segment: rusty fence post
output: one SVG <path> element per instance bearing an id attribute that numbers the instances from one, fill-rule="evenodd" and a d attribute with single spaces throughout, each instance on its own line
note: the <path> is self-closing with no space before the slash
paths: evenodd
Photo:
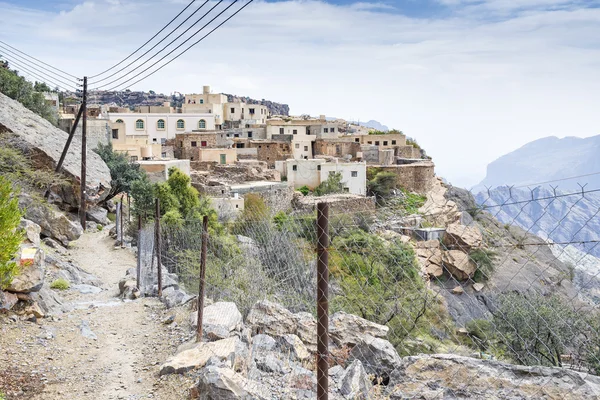
<path id="1" fill-rule="evenodd" d="M 141 255 L 142 248 L 141 244 L 142 236 L 142 218 L 140 214 L 138 217 L 138 226 L 137 249 L 137 264 L 136 277 L 137 287 L 141 295 L 141 271 L 142 253 Z"/>
<path id="2" fill-rule="evenodd" d="M 123 236 L 124 238 L 123 230 L 124 232 L 123 215 L 124 211 L 123 207 L 123 203 L 124 199 L 122 195 L 121 198 L 120 206 L 120 236 L 121 248 L 125 247 L 124 246 L 124 241 Z"/>
<path id="3" fill-rule="evenodd" d="M 202 338 L 203 330 L 202 331 L 203 317 L 204 300 L 205 292 L 205 281 L 206 267 L 208 240 L 208 216 L 203 216 L 202 239 L 201 251 L 200 268 L 200 278 L 199 282 L 198 303 L 197 330 L 197 342 L 201 342 Z"/>
<path id="4" fill-rule="evenodd" d="M 318 321 L 317 330 L 317 400 L 328 400 L 328 362 L 329 356 L 328 351 L 329 333 L 328 320 L 329 316 L 328 297 L 329 275 L 328 266 L 329 252 L 329 204 L 323 202 L 318 204 L 317 209 L 317 237 L 318 241 L 317 252 L 317 317 Z"/>
<path id="5" fill-rule="evenodd" d="M 158 297 L 162 297 L 162 276 L 161 253 L 161 243 L 160 220 L 160 200 L 157 198 L 155 202 L 155 242 L 156 254 L 158 273 Z"/>

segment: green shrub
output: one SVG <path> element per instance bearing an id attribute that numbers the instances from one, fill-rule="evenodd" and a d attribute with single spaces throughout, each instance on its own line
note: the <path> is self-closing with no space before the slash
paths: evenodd
<path id="1" fill-rule="evenodd" d="M 308 186 L 305 185 L 301 187 L 296 190 L 301 193 L 305 196 L 307 196 L 310 192 L 310 190 Z"/>
<path id="2" fill-rule="evenodd" d="M 70 288 L 70 282 L 62 278 L 60 278 L 53 281 L 50 286 L 52 289 L 61 290 L 66 290 Z"/>
<path id="3" fill-rule="evenodd" d="M 370 196 L 375 196 L 378 201 L 384 200 L 388 198 L 392 195 L 392 191 L 397 188 L 397 177 L 395 173 L 391 172 L 384 172 L 380 171 L 375 173 L 371 172 L 372 178 L 367 182 L 367 186 L 368 192 Z"/>
<path id="4" fill-rule="evenodd" d="M 342 180 L 343 178 L 341 173 L 333 173 L 328 176 L 327 180 L 324 181 L 320 184 L 314 189 L 314 196 L 321 196 L 331 194 L 340 193 L 344 193 L 344 186 Z"/>
<path id="5" fill-rule="evenodd" d="M 496 253 L 490 249 L 482 248 L 477 248 L 479 249 L 472 250 L 469 254 L 470 259 L 477 265 L 477 269 L 474 275 L 473 280 L 476 282 L 480 282 L 487 281 L 492 275 L 494 271 L 494 261 L 496 257 Z"/>
<path id="6" fill-rule="evenodd" d="M 17 263 L 13 259 L 19 248 L 21 242 L 24 236 L 22 231 L 18 229 L 22 214 L 19 208 L 18 200 L 13 191 L 12 183 L 0 175 L 0 289 L 7 287 L 12 281 L 13 277 L 17 275 L 19 271 Z"/>
<path id="7" fill-rule="evenodd" d="M 141 169 L 139 164 L 130 162 L 129 158 L 126 154 L 113 151 L 112 144 L 105 145 L 101 143 L 99 143 L 97 148 L 93 150 L 99 155 L 109 168 L 111 176 L 111 189 L 105 200 L 109 200 L 118 194 L 124 192 L 131 193 L 132 183 L 146 176 L 145 171 Z"/>
<path id="8" fill-rule="evenodd" d="M 104 227 L 103 225 L 99 224 L 97 226 L 98 231 L 103 231 Z"/>
<path id="9" fill-rule="evenodd" d="M 406 141 L 406 145 L 409 145 L 414 147 L 415 148 L 420 150 L 421 148 L 420 146 L 415 139 L 409 138 L 407 138 Z"/>

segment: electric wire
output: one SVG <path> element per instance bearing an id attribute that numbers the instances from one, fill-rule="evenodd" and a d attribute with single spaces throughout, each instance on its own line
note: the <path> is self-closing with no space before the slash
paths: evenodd
<path id="1" fill-rule="evenodd" d="M 164 41 L 191 18 L 207 4 L 211 0 L 207 0 L 198 7 L 195 11 L 157 43 L 137 58 L 122 68 L 108 76 L 91 83 L 89 84 L 96 84 L 104 81 L 118 74 L 129 67 L 142 58 L 154 49 Z M 172 41 L 168 45 L 164 47 L 149 59 L 131 71 L 126 73 L 123 77 L 132 72 L 146 63 L 159 54 L 170 45 L 202 20 L 212 9 L 208 13 L 203 16 L 185 31 Z M 107 84 L 105 85 L 111 85 L 114 81 Z M 117 79 L 118 80 L 122 78 L 122 77 Z"/>
<path id="2" fill-rule="evenodd" d="M 27 74 L 39 80 L 40 82 L 49 83 L 54 87 L 60 88 L 64 91 L 70 91 L 62 85 L 58 84 L 51 79 L 41 76 L 41 74 L 32 71 L 26 67 L 15 61 L 11 60 L 4 56 L 0 56 L 2 58 L 10 65 L 15 65 L 18 69 L 17 71 L 21 70 L 26 71 Z M 72 86 L 70 87 L 77 91 L 77 89 Z"/>
<path id="3" fill-rule="evenodd" d="M 72 84 L 76 86 L 77 82 L 71 80 L 71 79 L 63 77 L 63 76 L 56 73 L 46 68 L 40 67 L 41 69 L 35 68 L 39 66 L 38 65 L 11 51 L 6 49 L 5 50 L 1 44 L 0 46 L 0 50 L 4 50 L 6 52 L 11 53 L 7 55 L 11 57 L 11 58 L 16 57 L 20 63 L 25 65 L 30 68 L 35 70 L 42 74 L 50 75 L 51 74 L 55 76 L 51 79 L 56 79 L 56 80 L 65 84 L 65 85 Z M 69 83 L 61 80 L 66 79 Z"/>
<path id="4" fill-rule="evenodd" d="M 76 79 L 76 80 L 81 81 L 82 79 L 76 76 L 66 72 L 62 70 L 44 62 L 10 45 L 5 42 L 0 40 L 0 44 L 1 43 L 10 48 L 20 53 L 25 55 L 30 58 L 47 66 L 66 75 Z"/>
<path id="5" fill-rule="evenodd" d="M 241 7 L 235 12 L 201 38 L 188 47 L 183 51 L 167 62 L 158 68 L 142 78 L 136 81 L 125 87 L 121 87 L 120 90 L 124 90 L 146 79 L 174 61 L 199 43 L 223 25 L 249 5 L 255 0 L 249 0 L 246 4 Z M 151 68 L 156 65 L 165 58 L 182 45 L 186 43 L 184 42 L 168 54 L 146 69 L 135 76 L 108 90 L 109 91 L 113 91 L 120 87 L 120 85 L 127 83 L 139 76 Z M 207 25 L 211 23 L 214 19 L 218 18 L 219 15 L 211 20 Z M 229 9 L 234 3 L 228 7 Z M 226 10 L 226 8 L 221 14 Z"/>
<path id="6" fill-rule="evenodd" d="M 116 64 L 104 71 L 98 74 L 88 77 L 91 79 L 103 75 L 107 72 L 117 67 L 130 58 L 159 35 L 161 33 L 189 8 L 197 0 L 192 0 L 187 6 L 168 23 L 152 37 L 137 49 L 128 56 Z"/>

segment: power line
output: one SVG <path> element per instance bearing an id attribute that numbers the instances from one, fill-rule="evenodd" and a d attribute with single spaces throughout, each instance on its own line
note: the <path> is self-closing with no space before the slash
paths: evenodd
<path id="1" fill-rule="evenodd" d="M 65 91 L 69 91 L 65 87 L 58 84 L 52 80 L 42 76 L 41 75 L 30 70 L 26 67 L 15 61 L 10 61 L 7 57 L 3 56 L 0 57 L 4 58 L 6 62 L 8 62 L 9 66 L 12 64 L 16 65 L 19 70 L 24 70 L 28 74 L 39 80 L 40 82 L 49 83 L 54 87 L 57 87 Z M 78 90 L 72 86 L 70 86 L 76 90 Z"/>
<path id="2" fill-rule="evenodd" d="M 532 186 L 536 186 L 550 183 L 568 180 L 575 179 L 592 176 L 596 175 L 600 175 L 600 170 L 599 172 L 595 172 L 581 175 L 563 178 L 552 180 L 524 185 L 513 187 L 516 188 L 524 188 Z"/>
<path id="3" fill-rule="evenodd" d="M 96 89 L 109 86 L 137 70 L 157 56 L 180 38 L 195 26 L 225 0 L 219 0 L 210 10 L 197 20 L 194 24 L 187 28 L 187 29 L 148 59 L 128 72 L 127 72 L 122 76 L 107 83 L 96 87 Z M 119 72 L 125 69 L 140 59 L 168 37 L 168 36 L 164 38 L 152 48 L 122 69 L 108 77 L 93 83 L 98 83 L 115 75 Z M 176 50 L 203 30 L 208 24 L 206 24 L 177 47 L 167 54 L 167 56 Z M 232 4 L 216 16 L 219 16 L 239 0 L 234 0 Z M 200 6 L 197 11 L 205 5 L 210 0 L 206 0 L 205 3 Z M 214 21 L 214 19 L 208 23 Z"/>
<path id="4" fill-rule="evenodd" d="M 195 11 L 157 43 L 140 56 L 122 68 L 108 76 L 97 81 L 91 83 L 94 84 L 107 80 L 116 75 L 120 72 L 126 69 L 142 58 L 168 38 L 172 34 L 184 24 L 206 5 L 210 0 L 206 0 L 203 4 L 198 7 Z M 170 45 L 202 20 L 212 9 L 203 16 L 175 39 L 165 46 L 149 59 L 131 71 L 127 72 L 123 77 L 134 71 L 149 61 Z M 116 81 L 113 81 L 103 86 L 109 85 Z M 221 3 L 219 2 L 217 5 Z M 118 80 L 122 78 L 116 79 Z"/>
<path id="5" fill-rule="evenodd" d="M 3 41 L 0 40 L 0 44 L 1 43 L 18 52 L 22 54 L 49 67 L 66 75 L 76 79 L 77 81 L 81 81 L 81 79 L 76 76 L 75 76 L 55 67 L 40 60 L 32 56 L 31 56 L 24 52 L 19 50 Z"/>
<path id="6" fill-rule="evenodd" d="M 241 7 L 234 13 L 201 38 L 188 47 L 183 51 L 151 73 L 129 85 L 120 89 L 120 90 L 124 90 L 140 82 L 154 74 L 184 54 L 203 40 L 240 12 L 255 0 L 249 0 L 246 4 Z M 157 64 L 169 55 L 180 47 L 188 41 L 186 41 L 173 50 L 168 54 L 146 69 L 135 76 L 129 79 L 122 83 L 122 85 L 134 79 L 142 74 Z M 217 18 L 225 11 L 235 3 L 233 3 L 229 6 L 218 15 L 210 21 L 207 25 L 209 24 Z M 108 90 L 113 91 L 121 85 L 119 85 Z"/>
<path id="7" fill-rule="evenodd" d="M 49 68 L 40 67 L 41 69 L 35 68 L 39 66 L 39 65 L 26 59 L 11 51 L 6 49 L 0 44 L 0 50 L 4 50 L 4 51 L 9 53 L 10 57 L 18 57 L 19 62 L 43 74 L 48 74 L 48 75 L 52 74 L 57 81 L 65 83 L 65 85 L 69 83 L 62 81 L 62 79 L 66 79 L 70 83 L 77 85 L 77 83 L 71 79 L 58 74 L 48 69 Z"/>
<path id="8" fill-rule="evenodd" d="M 90 78 L 94 78 L 102 75 L 111 70 L 115 68 L 127 60 L 158 36 L 161 33 L 170 25 L 190 7 L 197 0 L 193 0 L 178 14 L 167 24 L 152 37 L 137 49 L 128 56 L 116 64 L 104 71 L 98 74 L 88 77 Z M 167 38 L 173 31 L 166 36 Z"/>

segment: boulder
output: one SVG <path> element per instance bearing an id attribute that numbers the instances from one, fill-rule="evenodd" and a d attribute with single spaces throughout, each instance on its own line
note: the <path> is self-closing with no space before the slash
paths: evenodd
<path id="1" fill-rule="evenodd" d="M 194 299 L 194 296 L 189 295 L 184 291 L 180 289 L 176 289 L 173 287 L 169 287 L 163 290 L 163 295 L 160 299 L 165 305 L 168 308 L 172 308 L 186 303 Z"/>
<path id="2" fill-rule="evenodd" d="M 87 272 L 75 264 L 69 261 L 64 261 L 50 253 L 46 255 L 45 260 L 47 269 L 54 278 L 54 279 L 63 278 L 75 285 L 81 284 L 95 286 L 101 286 L 102 282 L 95 276 Z"/>
<path id="3" fill-rule="evenodd" d="M 456 295 L 462 295 L 464 292 L 464 290 L 462 286 L 457 286 L 452 289 L 452 293 Z"/>
<path id="4" fill-rule="evenodd" d="M 310 359 L 311 355 L 306 347 L 298 336 L 293 334 L 288 334 L 280 337 L 279 342 L 281 350 L 286 354 L 288 354 L 293 359 L 301 361 L 305 361 Z"/>
<path id="5" fill-rule="evenodd" d="M 86 210 L 86 215 L 89 220 L 97 223 L 103 225 L 108 225 L 112 222 L 108 218 L 108 211 L 100 206 L 94 206 Z"/>
<path id="6" fill-rule="evenodd" d="M 64 213 L 59 210 L 56 206 L 49 204 L 43 204 L 24 193 L 19 193 L 19 206 L 24 209 L 26 218 L 38 224 L 41 228 L 41 234 L 55 239 L 66 246 L 72 241 L 77 240 L 83 233 L 83 229 L 75 217 L 71 219 Z"/>
<path id="7" fill-rule="evenodd" d="M 339 380 L 339 391 L 345 396 L 350 399 L 366 399 L 372 386 L 372 384 L 367 375 L 362 363 L 358 360 L 354 360 L 346 369 Z"/>
<path id="8" fill-rule="evenodd" d="M 339 346 L 349 345 L 352 346 L 364 342 L 368 337 L 375 338 L 383 338 L 387 336 L 389 329 L 387 326 L 380 325 L 357 316 L 340 311 L 336 313 L 330 318 L 329 325 L 329 331 L 332 341 Z"/>
<path id="9" fill-rule="evenodd" d="M 266 354 L 255 358 L 256 368 L 263 372 L 270 373 L 280 374 L 284 372 L 283 362 L 272 353 Z"/>
<path id="10" fill-rule="evenodd" d="M 397 367 L 401 360 L 393 345 L 387 340 L 370 336 L 366 336 L 364 340 L 354 346 L 351 351 L 349 357 L 349 361 L 360 360 L 368 374 L 372 374 L 378 377 L 387 378 Z"/>
<path id="11" fill-rule="evenodd" d="M 21 248 L 19 274 L 13 278 L 12 283 L 5 289 L 10 292 L 23 293 L 34 292 L 40 290 L 44 282 L 45 274 L 44 254 L 40 249 L 36 248 Z"/>
<path id="12" fill-rule="evenodd" d="M 482 283 L 474 283 L 473 286 L 474 291 L 479 292 L 486 286 Z"/>
<path id="13" fill-rule="evenodd" d="M 444 251 L 442 257 L 444 266 L 458 281 L 466 280 L 472 277 L 477 268 L 476 264 L 471 261 L 468 254 L 459 250 L 451 250 L 447 251 Z"/>
<path id="14" fill-rule="evenodd" d="M 242 325 L 242 316 L 234 302 L 218 302 L 204 308 L 203 315 L 203 334 L 211 341 L 223 339 L 229 337 L 235 331 L 240 332 Z M 193 327 L 197 327 L 197 312 L 192 312 L 190 316 L 190 322 Z"/>
<path id="15" fill-rule="evenodd" d="M 447 247 L 452 249 L 456 248 L 467 252 L 472 248 L 476 248 L 482 245 L 483 238 L 479 229 L 474 226 L 467 226 L 456 223 L 448 225 L 442 241 Z"/>
<path id="16" fill-rule="evenodd" d="M 277 348 L 277 343 L 275 339 L 270 336 L 262 334 L 258 334 L 252 338 L 252 349 L 254 353 L 269 352 L 273 351 Z"/>
<path id="17" fill-rule="evenodd" d="M 434 277 L 439 277 L 443 274 L 442 253 L 441 249 L 439 247 L 439 242 L 435 241 L 430 241 L 426 242 L 418 242 L 421 243 L 435 242 L 438 247 L 417 247 L 416 252 L 417 258 L 421 266 L 423 271 L 427 274 Z"/>
<path id="18" fill-rule="evenodd" d="M 139 291 L 136 280 L 129 277 L 125 277 L 119 281 L 119 293 L 122 298 L 130 299 L 134 299 L 139 297 Z"/>
<path id="19" fill-rule="evenodd" d="M 0 130 L 10 144 L 22 151 L 30 157 L 36 168 L 50 170 L 54 170 L 62 153 L 68 134 L 64 131 L 54 126 L 48 121 L 29 110 L 19 103 L 0 93 Z M 53 193 L 69 208 L 73 209 L 79 207 L 79 187 L 81 167 L 81 135 L 75 135 L 63 164 L 62 172 L 71 183 L 52 188 Z M 86 199 L 89 205 L 97 204 L 109 194 L 111 178 L 109 168 L 96 153 L 90 150 L 87 154 L 86 189 Z M 27 217 L 39 224 L 44 228 L 37 220 Z"/>
<path id="20" fill-rule="evenodd" d="M 54 314 L 61 311 L 63 304 L 61 299 L 55 291 L 49 288 L 48 284 L 46 282 L 39 291 L 30 293 L 30 301 L 36 303 L 46 316 Z"/>
<path id="21" fill-rule="evenodd" d="M 160 375 L 171 374 L 176 373 L 180 374 L 195 368 L 203 367 L 211 357 L 216 357 L 222 360 L 229 360 L 230 366 L 234 366 L 235 355 L 241 343 L 240 339 L 236 337 L 228 337 L 230 338 L 212 342 L 202 342 L 194 344 L 191 348 L 186 349 L 168 359 L 160 368 Z"/>
<path id="22" fill-rule="evenodd" d="M 253 334 L 263 333 L 278 337 L 287 334 L 294 334 L 296 330 L 296 323 L 293 314 L 282 306 L 278 304 L 265 300 L 254 303 L 250 311 L 246 320 L 246 324 L 251 327 Z"/>
<path id="23" fill-rule="evenodd" d="M 386 392 L 390 394 L 390 399 L 441 399 L 450 398 L 473 399 L 563 399 L 567 400 L 598 399 L 600 392 L 600 377 L 564 368 L 513 365 L 496 361 L 485 360 L 449 354 L 435 354 L 407 357 L 403 358 L 397 369 L 391 376 Z"/>
<path id="24" fill-rule="evenodd" d="M 0 291 L 0 310 L 4 310 L 6 311 L 10 310 L 16 305 L 19 300 L 16 294 L 15 294 L 8 292 Z"/>
<path id="25" fill-rule="evenodd" d="M 265 400 L 273 398 L 267 389 L 259 383 L 245 378 L 245 377 L 229 368 L 217 366 L 208 366 L 202 371 L 195 392 L 197 394 L 196 398 L 204 400 L 211 400 L 215 399 L 224 400 Z"/>
<path id="26" fill-rule="evenodd" d="M 41 227 L 37 224 L 29 220 L 25 219 L 21 219 L 20 223 L 19 228 L 23 230 L 26 238 L 26 243 L 28 243 L 35 247 L 40 247 L 40 241 Z"/>
<path id="27" fill-rule="evenodd" d="M 306 312 L 294 313 L 294 317 L 296 321 L 296 334 L 302 341 L 306 346 L 309 351 L 313 352 L 317 352 L 317 322 L 315 318 L 312 314 Z"/>

